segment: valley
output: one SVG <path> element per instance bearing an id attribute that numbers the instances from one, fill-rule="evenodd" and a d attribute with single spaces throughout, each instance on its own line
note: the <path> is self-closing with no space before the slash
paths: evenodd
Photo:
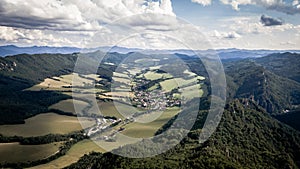
<path id="1" fill-rule="evenodd" d="M 188 165 L 205 164 L 204 158 L 212 155 L 212 161 L 207 165 L 232 167 L 237 168 L 244 166 L 251 161 L 256 161 L 251 167 L 256 167 L 261 163 L 265 164 L 275 159 L 280 158 L 282 162 L 274 163 L 277 167 L 286 164 L 296 167 L 299 163 L 297 147 L 300 147 L 297 140 L 300 140 L 299 132 L 288 126 L 275 120 L 274 117 L 292 126 L 297 126 L 296 119 L 291 121 L 286 110 L 293 111 L 299 104 L 300 85 L 297 81 L 297 72 L 288 76 L 279 71 L 271 69 L 270 63 L 261 58 L 253 61 L 246 59 L 224 62 L 224 67 L 227 75 L 228 99 L 223 120 L 215 135 L 207 141 L 203 147 L 199 147 L 196 138 L 200 133 L 210 105 L 209 101 L 210 87 L 207 74 L 201 62 L 193 57 L 182 55 L 157 55 L 151 56 L 136 54 L 110 54 L 104 59 L 95 73 L 85 69 L 87 73 L 73 72 L 64 68 L 65 61 L 57 64 L 55 57 L 59 60 L 68 60 L 68 67 L 74 66 L 76 55 L 51 56 L 48 60 L 40 61 L 38 55 L 30 56 L 24 56 L 23 60 L 34 59 L 41 64 L 48 62 L 56 64 L 55 68 L 46 67 L 41 72 L 31 71 L 31 75 L 22 76 L 22 72 L 28 71 L 28 63 L 14 57 L 8 57 L 5 61 L 15 65 L 14 70 L 4 69 L 0 72 L 1 90 L 2 106 L 0 114 L 2 122 L 0 126 L 0 153 L 5 154 L 15 153 L 15 157 L 2 156 L 1 167 L 48 168 L 60 168 L 79 165 L 85 166 L 91 158 L 96 158 L 98 162 L 91 162 L 90 165 L 96 166 L 103 163 L 108 159 L 119 159 L 116 163 L 121 166 L 129 162 L 137 166 L 143 164 L 154 165 L 152 161 L 157 161 L 157 166 L 173 165 L 170 161 L 176 160 L 180 161 L 187 160 Z M 143 160 L 132 160 L 111 155 L 110 151 L 124 151 L 130 153 L 130 145 L 147 138 L 151 138 L 168 129 L 170 125 L 182 111 L 182 106 L 192 100 L 201 98 L 201 103 L 197 120 L 192 130 L 182 143 L 163 155 Z M 196 157 L 188 155 L 196 152 L 202 157 Z M 163 160 L 167 160 L 166 165 L 158 162 Z M 95 57 L 91 54 L 91 62 L 95 61 Z M 286 140 L 280 140 L 281 135 L 285 136 Z M 143 56 L 147 59 L 138 59 Z M 6 116 L 11 113 L 15 116 Z M 267 141 L 271 139 L 274 144 Z M 299 117 L 295 114 L 291 117 Z M 29 153 L 33 155 L 23 156 Z M 106 164 L 107 167 L 114 164 Z M 182 66 L 182 62 L 187 65 Z"/>
<path id="2" fill-rule="evenodd" d="M 170 62 L 165 58 L 164 60 L 156 59 L 150 60 L 155 62 L 155 66 L 148 63 L 148 60 L 134 60 L 127 64 L 123 63 L 112 74 L 111 78 L 97 74 L 83 74 L 73 73 L 45 78 L 35 85 L 23 89 L 22 92 L 31 92 L 35 93 L 44 92 L 55 92 L 61 95 L 65 95 L 67 99 L 62 99 L 48 106 L 48 112 L 25 119 L 24 124 L 0 125 L 0 133 L 4 137 L 11 137 L 15 136 L 35 139 L 38 137 L 44 137 L 50 134 L 58 134 L 71 139 L 60 143 L 56 141 L 49 143 L 67 145 L 71 143 L 63 154 L 56 157 L 45 164 L 38 165 L 36 168 L 59 168 L 68 166 L 77 161 L 80 157 L 93 151 L 100 152 L 110 151 L 124 145 L 134 143 L 125 137 L 140 138 L 147 138 L 152 137 L 171 119 L 180 113 L 180 105 L 196 97 L 201 97 L 203 94 L 201 87 L 205 78 L 194 73 L 187 69 L 183 69 L 171 74 L 166 71 L 169 65 L 163 63 Z M 67 136 L 69 133 L 83 131 L 82 136 L 78 135 L 74 136 Z M 76 137 L 85 137 L 86 135 L 92 139 L 77 140 Z M 29 145 L 34 149 L 47 144 Z M 29 159 L 24 161 L 7 161 L 10 163 L 33 161 Z M 95 103 L 89 99 L 92 95 L 95 99 Z M 3 148 L 6 144 L 9 149 L 9 143 L 3 143 Z M 55 150 L 61 153 L 62 150 Z M 41 156 L 40 159 L 47 158 Z M 122 70 L 127 67 L 126 71 Z M 183 79 L 181 75 L 185 75 Z M 101 148 L 103 145 L 105 149 Z M 31 166 L 31 164 L 25 166 Z"/>

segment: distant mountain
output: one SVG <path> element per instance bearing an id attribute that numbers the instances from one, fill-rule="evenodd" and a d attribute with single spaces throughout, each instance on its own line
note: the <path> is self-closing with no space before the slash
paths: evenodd
<path id="1" fill-rule="evenodd" d="M 255 59 L 255 63 L 256 62 L 262 65 L 267 69 L 272 72 L 283 77 L 286 77 L 296 81 L 300 83 L 300 54 L 287 52 L 282 54 L 275 53 L 277 54 L 272 54 L 261 58 Z"/>
<path id="2" fill-rule="evenodd" d="M 12 45 L 7 45 L 9 46 L 0 46 L 0 56 L 4 57 L 5 56 L 23 54 L 38 54 L 47 53 L 49 54 L 53 53 L 58 54 L 69 54 L 79 52 L 82 50 L 80 48 L 72 47 L 56 47 L 40 46 L 24 47 L 20 47 Z"/>
<path id="3" fill-rule="evenodd" d="M 41 54 L 45 53 L 50 54 L 69 54 L 81 52 L 87 53 L 88 52 L 93 52 L 97 50 L 107 53 L 115 53 L 126 54 L 134 52 L 145 54 L 179 54 L 191 56 L 197 55 L 218 54 L 222 60 L 234 60 L 248 58 L 256 58 L 266 56 L 273 53 L 278 53 L 291 52 L 300 53 L 300 50 L 250 50 L 230 48 L 231 49 L 201 50 L 195 50 L 195 51 L 187 49 L 176 49 L 172 50 L 162 49 L 151 49 L 131 48 L 116 46 L 112 47 L 108 46 L 99 47 L 95 48 L 87 48 L 65 47 L 55 47 L 41 46 L 23 47 L 19 47 L 12 45 L 5 46 L 0 46 L 0 56 L 4 57 L 5 56 L 21 54 Z"/>

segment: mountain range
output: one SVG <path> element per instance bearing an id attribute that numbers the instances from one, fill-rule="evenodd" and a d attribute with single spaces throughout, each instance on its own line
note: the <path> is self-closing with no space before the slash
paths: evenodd
<path id="1" fill-rule="evenodd" d="M 185 49 L 176 49 L 172 50 L 162 49 L 151 49 L 129 48 L 117 46 L 112 47 L 106 46 L 95 48 L 89 48 L 67 47 L 58 47 L 42 46 L 20 47 L 13 45 L 7 45 L 5 46 L 0 46 L 0 57 L 22 54 L 69 54 L 83 52 L 85 53 L 99 50 L 103 52 L 126 54 L 133 52 L 137 52 L 145 54 L 176 54 L 176 53 L 185 55 L 192 56 L 196 54 L 201 55 L 214 54 L 218 54 L 221 59 L 231 59 L 256 58 L 266 56 L 273 53 L 281 53 L 290 52 L 299 53 L 300 50 L 257 50 L 237 49 L 233 48 L 227 49 L 205 50 L 196 50 L 196 51 Z"/>

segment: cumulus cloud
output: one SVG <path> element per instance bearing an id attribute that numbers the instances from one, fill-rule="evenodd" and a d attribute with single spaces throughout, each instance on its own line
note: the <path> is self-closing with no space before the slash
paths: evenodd
<path id="1" fill-rule="evenodd" d="M 3 26 L 0 26 L 0 43 L 3 44 L 7 43 L 21 45 L 32 44 L 46 46 L 48 45 L 53 46 L 62 46 L 75 45 L 75 42 L 77 47 L 80 43 L 82 37 L 81 30 L 76 39 L 68 38 L 68 36 L 75 38 L 73 37 L 75 36 L 70 36 L 69 32 L 56 32 L 51 30 L 47 31 L 43 30 L 36 30 L 19 28 L 15 28 Z"/>
<path id="2" fill-rule="evenodd" d="M 123 1 L 117 0 L 87 0 L 85 1 L 79 0 L 29 0 L 25 1 L 21 0 L 0 0 L 0 25 L 5 26 L 16 27 L 30 29 L 47 29 L 68 31 L 75 30 L 98 30 L 101 28 L 101 24 L 105 24 L 117 19 L 128 16 L 145 13 L 155 13 L 171 15 L 175 15 L 173 12 L 171 2 L 170 0 L 163 0 L 155 2 L 154 1 L 138 0 Z"/>
<path id="3" fill-rule="evenodd" d="M 212 36 L 220 39 L 237 39 L 242 37 L 241 35 L 234 31 L 226 32 L 220 32 L 216 30 L 214 30 L 212 34 Z"/>
<path id="4" fill-rule="evenodd" d="M 12 44 L 17 43 L 22 45 L 27 44 L 42 45 L 69 46 L 83 46 L 96 32 L 100 32 L 101 36 L 106 44 L 101 45 L 109 45 L 112 39 L 121 39 L 118 31 L 110 30 L 105 26 L 118 21 L 119 27 L 126 26 L 139 29 L 144 28 L 150 31 L 170 31 L 176 29 L 177 24 L 174 18 L 175 14 L 173 11 L 171 0 L 161 0 L 157 1 L 147 0 L 65 0 L 4 0 L 0 0 L 0 43 L 5 44 Z M 153 14 L 161 14 L 172 17 L 158 17 Z M 130 17 L 130 19 L 125 18 Z"/>
<path id="5" fill-rule="evenodd" d="M 264 26 L 273 26 L 282 25 L 283 23 L 283 21 L 279 19 L 273 18 L 268 16 L 262 15 L 260 21 Z"/>
<path id="6" fill-rule="evenodd" d="M 240 6 L 243 5 L 255 5 L 265 7 L 266 9 L 273 10 L 280 12 L 281 12 L 292 15 L 300 13 L 300 5 L 299 0 L 294 0 L 294 1 L 290 3 L 286 3 L 285 1 L 281 0 L 220 0 L 220 2 L 226 5 L 231 5 L 234 10 L 240 10 Z M 192 2 L 198 3 L 204 5 L 209 5 L 211 4 L 211 0 L 192 0 Z"/>
<path id="7" fill-rule="evenodd" d="M 212 1 L 213 0 L 192 0 L 192 2 L 200 4 L 204 6 L 211 5 Z"/>
<path id="8" fill-rule="evenodd" d="M 57 29 L 64 30 L 85 29 L 89 29 L 93 28 L 92 23 L 87 22 L 82 16 L 78 6 L 71 4 L 65 4 L 61 1 L 56 1 L 50 0 L 40 1 L 36 0 L 24 1 L 15 0 L 15 1 L 6 0 L 2 0 L 0 3 L 1 9 L 0 18 L 0 25 L 5 26 L 17 27 L 21 28 L 34 29 Z"/>

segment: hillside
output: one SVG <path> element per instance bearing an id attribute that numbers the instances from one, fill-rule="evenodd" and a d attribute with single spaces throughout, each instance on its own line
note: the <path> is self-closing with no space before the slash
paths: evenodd
<path id="1" fill-rule="evenodd" d="M 23 91 L 25 89 L 39 82 L 48 77 L 56 76 L 57 75 L 70 73 L 73 69 L 74 64 L 76 60 L 76 56 L 72 55 L 50 55 L 46 54 L 36 55 L 29 55 L 26 54 L 22 55 L 12 56 L 4 58 L 0 58 L 0 100 L 1 98 L 0 107 L 0 124 L 24 123 L 24 119 L 32 116 L 36 114 L 44 112 L 48 110 L 48 106 L 57 102 L 57 101 L 69 98 L 69 97 L 56 92 L 44 91 L 37 92 Z"/>
<path id="2" fill-rule="evenodd" d="M 93 153 L 84 156 L 76 163 L 67 168 L 300 168 L 300 133 L 275 120 L 259 106 L 250 100 L 246 99 L 236 99 L 228 104 L 225 111 L 220 124 L 217 130 L 209 140 L 202 144 L 198 144 L 197 139 L 201 130 L 198 128 L 190 132 L 189 136 L 174 148 L 165 153 L 151 158 L 137 159 L 124 158 L 110 153 L 100 154 L 102 153 Z M 200 117 L 196 124 L 201 123 L 202 119 Z M 205 117 L 202 112 L 202 117 Z"/>
<path id="3" fill-rule="evenodd" d="M 234 98 L 249 98 L 255 101 L 273 115 L 282 114 L 286 110 L 292 109 L 296 105 L 300 104 L 300 84 L 292 80 L 277 75 L 265 69 L 263 66 L 259 65 L 252 61 L 248 60 L 243 60 L 241 61 L 231 62 L 226 64 L 225 67 L 227 77 L 228 88 L 231 93 L 228 94 Z"/>
<path id="4" fill-rule="evenodd" d="M 298 82 L 300 82 L 300 54 L 287 52 L 282 54 L 275 53 L 277 54 L 271 54 L 265 57 L 255 59 L 254 61 L 262 65 L 268 70 L 274 73 L 283 77 L 289 78 Z"/>

